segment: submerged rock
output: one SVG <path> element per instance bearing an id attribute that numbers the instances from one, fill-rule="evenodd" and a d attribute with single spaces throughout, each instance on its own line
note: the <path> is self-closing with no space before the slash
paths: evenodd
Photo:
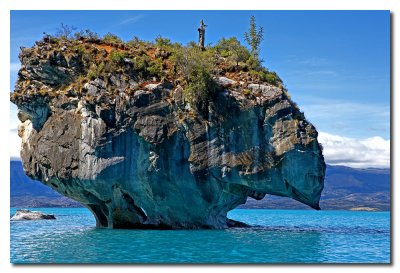
<path id="1" fill-rule="evenodd" d="M 17 210 L 17 212 L 12 216 L 11 220 L 14 221 L 33 220 L 52 220 L 56 219 L 54 215 L 50 214 L 45 214 L 41 212 L 37 211 L 23 210 Z"/>
<path id="2" fill-rule="evenodd" d="M 22 65 L 15 91 L 10 100 L 18 106 L 21 123 L 18 132 L 22 139 L 21 158 L 27 175 L 49 186 L 62 194 L 80 202 L 92 211 L 99 227 L 120 228 L 227 228 L 238 223 L 227 219 L 227 212 L 246 202 L 247 196 L 259 200 L 267 194 L 288 196 L 318 210 L 325 172 L 325 163 L 314 126 L 308 122 L 298 108 L 290 99 L 283 88 L 264 83 L 251 83 L 231 86 L 233 80 L 219 77 L 220 89 L 211 99 L 206 117 L 186 109 L 191 109 L 182 97 L 182 88 L 169 82 L 150 85 L 128 66 L 106 76 L 111 80 L 100 79 L 88 80 L 81 91 L 72 92 L 75 82 L 86 75 L 82 70 L 80 56 L 67 44 L 65 50 L 56 54 L 58 62 L 47 60 L 48 56 L 55 56 L 40 44 L 31 49 L 24 49 L 20 55 Z M 130 81 L 147 89 L 130 92 Z M 36 86 L 47 89 L 46 95 L 38 92 Z M 42 47 L 39 56 L 31 52 L 39 52 L 38 47 Z"/>

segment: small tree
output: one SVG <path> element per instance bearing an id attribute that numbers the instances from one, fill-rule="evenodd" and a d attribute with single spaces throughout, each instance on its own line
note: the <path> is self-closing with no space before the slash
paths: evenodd
<path id="1" fill-rule="evenodd" d="M 73 26 L 66 25 L 62 23 L 61 22 L 61 26 L 58 28 L 57 29 L 55 36 L 62 39 L 67 39 L 72 38 L 72 34 L 76 31 L 77 28 Z"/>
<path id="2" fill-rule="evenodd" d="M 217 50 L 220 51 L 221 55 L 225 57 L 230 57 L 236 62 L 236 66 L 238 66 L 240 61 L 241 62 L 245 62 L 250 56 L 250 55 L 247 49 L 243 46 L 242 46 L 235 36 L 227 39 L 223 38 L 220 40 L 216 46 Z"/>
<path id="3" fill-rule="evenodd" d="M 111 62 L 116 65 L 122 65 L 125 57 L 125 53 L 117 51 L 119 50 L 111 50 L 110 57 Z"/>
<path id="4" fill-rule="evenodd" d="M 94 32 L 89 29 L 87 29 L 83 32 L 85 33 L 85 37 L 91 41 L 94 41 L 99 39 L 99 35 L 95 32 Z"/>
<path id="5" fill-rule="evenodd" d="M 186 83 L 186 87 L 184 93 L 185 98 L 197 111 L 199 113 L 205 116 L 207 115 L 208 107 L 211 100 L 216 91 L 216 85 L 212 77 L 212 71 L 214 64 L 213 54 L 207 51 L 202 51 L 197 45 L 194 47 L 185 47 L 175 51 L 171 57 L 171 60 L 174 61 L 177 67 L 177 72 L 182 76 Z"/>
<path id="6" fill-rule="evenodd" d="M 99 40 L 99 35 L 95 32 L 94 32 L 89 29 L 85 29 L 87 30 L 80 30 L 80 31 L 75 33 L 74 35 L 76 40 L 87 39 L 89 41 L 93 42 Z"/>
<path id="7" fill-rule="evenodd" d="M 167 38 L 165 38 L 160 35 L 158 35 L 155 40 L 155 44 L 160 47 L 166 46 L 170 46 L 171 44 L 171 40 Z"/>
<path id="8" fill-rule="evenodd" d="M 118 43 L 123 43 L 123 41 L 116 35 L 109 32 L 108 33 L 104 35 L 103 39 L 105 43 L 111 43 L 109 44 Z"/>
<path id="9" fill-rule="evenodd" d="M 257 30 L 257 27 L 254 16 L 250 16 L 250 24 L 249 31 L 244 34 L 244 37 L 246 41 L 251 48 L 251 52 L 253 56 L 258 56 L 260 48 L 259 47 L 263 39 L 263 36 L 264 32 L 263 27 L 259 27 Z"/>
<path id="10" fill-rule="evenodd" d="M 171 55 L 171 60 L 176 64 L 178 72 L 183 77 L 186 82 L 190 82 L 194 73 L 195 74 L 200 70 L 204 70 L 210 73 L 213 67 L 213 59 L 208 52 L 204 52 L 198 49 L 197 44 L 193 47 L 183 47 L 178 49 L 174 51 L 172 57 Z"/>

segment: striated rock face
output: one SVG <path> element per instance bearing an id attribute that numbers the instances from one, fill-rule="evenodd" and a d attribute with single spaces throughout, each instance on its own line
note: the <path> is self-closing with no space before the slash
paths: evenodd
<path id="1" fill-rule="evenodd" d="M 181 86 L 168 81 L 146 83 L 129 68 L 129 61 L 125 60 L 127 68 L 122 72 L 109 74 L 107 78 L 87 79 L 81 90 L 71 85 L 78 77 L 83 75 L 81 55 L 67 49 L 55 50 L 45 43 L 39 43 L 31 49 L 22 49 L 20 56 L 22 64 L 17 85 L 11 99 L 19 108 L 19 135 L 22 139 L 21 156 L 27 175 L 80 202 L 91 210 L 95 216 L 99 227 L 120 228 L 225 228 L 238 224 L 226 218 L 228 211 L 245 202 L 248 196 L 260 200 L 267 194 L 288 196 L 318 210 L 325 172 L 325 165 L 321 149 L 317 141 L 317 132 L 286 94 L 284 89 L 264 83 L 238 82 L 226 77 L 215 77 L 220 89 L 212 99 L 207 117 L 197 115 L 189 110 L 183 98 Z"/>

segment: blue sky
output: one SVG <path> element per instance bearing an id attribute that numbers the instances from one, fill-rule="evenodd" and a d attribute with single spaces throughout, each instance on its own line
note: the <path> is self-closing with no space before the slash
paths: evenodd
<path id="1" fill-rule="evenodd" d="M 42 37 L 43 32 L 54 33 L 61 23 L 75 26 L 79 29 L 90 29 L 101 34 L 109 32 L 115 33 L 126 41 L 137 35 L 142 39 L 151 40 L 160 35 L 167 37 L 174 41 L 185 43 L 197 39 L 197 28 L 201 18 L 207 23 L 206 43 L 215 43 L 222 37 L 236 36 L 243 42 L 243 34 L 248 29 L 250 15 L 254 15 L 258 25 L 263 26 L 265 31 L 264 40 L 261 45 L 261 56 L 266 67 L 277 72 L 283 80 L 293 99 L 305 113 L 306 117 L 315 125 L 320 132 L 357 141 L 378 137 L 388 142 L 390 137 L 390 11 L 11 11 L 11 86 L 15 84 L 17 70 L 19 66 L 18 53 L 20 46 L 32 46 L 34 42 Z M 11 127 L 15 127 L 15 107 L 11 107 Z"/>

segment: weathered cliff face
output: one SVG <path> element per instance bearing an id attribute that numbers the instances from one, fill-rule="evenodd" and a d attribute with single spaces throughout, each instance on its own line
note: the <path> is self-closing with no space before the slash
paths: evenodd
<path id="1" fill-rule="evenodd" d="M 42 42 L 29 49 L 22 49 L 20 56 L 22 64 L 17 85 L 11 100 L 19 107 L 19 135 L 22 139 L 21 156 L 26 173 L 64 195 L 79 201 L 91 210 L 95 216 L 99 227 L 122 228 L 224 228 L 237 224 L 226 217 L 228 211 L 245 202 L 248 196 L 260 200 L 267 194 L 290 197 L 317 209 L 324 179 L 325 165 L 321 149 L 317 141 L 317 132 L 288 97 L 284 89 L 263 83 L 230 80 L 220 75 L 215 79 L 221 88 L 212 99 L 207 117 L 197 115 L 189 110 L 184 100 L 182 87 L 167 81 L 146 83 L 130 67 L 130 60 L 125 60 L 123 72 L 109 73 L 106 79 L 99 78 L 87 80 L 80 89 L 72 84 L 84 75 L 81 55 L 65 46 L 61 50 L 55 49 L 48 43 Z"/>

